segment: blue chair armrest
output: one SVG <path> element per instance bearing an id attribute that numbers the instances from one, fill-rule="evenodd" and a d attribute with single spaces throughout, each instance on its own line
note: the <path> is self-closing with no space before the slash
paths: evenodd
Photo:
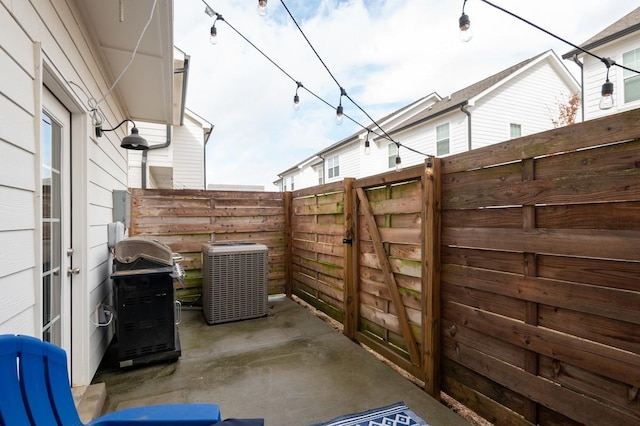
<path id="1" fill-rule="evenodd" d="M 204 404 L 188 403 L 186 404 L 172 404 L 149 406 L 119 410 L 100 417 L 89 423 L 89 425 L 112 426 L 134 426 L 144 424 L 149 424 L 165 426 L 175 425 L 176 426 L 208 426 L 222 421 L 218 404 Z"/>

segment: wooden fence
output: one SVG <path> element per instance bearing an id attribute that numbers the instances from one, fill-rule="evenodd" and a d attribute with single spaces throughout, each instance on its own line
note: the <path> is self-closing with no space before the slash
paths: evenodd
<path id="1" fill-rule="evenodd" d="M 200 246 L 215 231 L 216 239 L 264 241 L 270 248 L 270 292 L 292 292 L 343 323 L 345 335 L 366 344 L 425 382 L 425 390 L 438 399 L 441 389 L 495 424 L 611 424 L 640 425 L 640 146 L 640 109 L 622 114 L 537 134 L 441 159 L 431 159 L 420 166 L 358 180 L 346 179 L 342 182 L 282 194 L 191 191 L 133 191 L 132 233 L 158 235 L 190 260 L 190 291 L 198 293 Z"/>
<path id="2" fill-rule="evenodd" d="M 173 251 L 182 254 L 184 259 L 181 263 L 186 273 L 184 289 L 178 288 L 178 298 L 187 301 L 195 301 L 201 296 L 202 276 L 202 259 L 201 250 L 202 244 L 214 241 L 239 241 L 260 243 L 268 246 L 268 289 L 270 294 L 285 293 L 286 277 L 285 257 L 286 251 L 284 193 L 188 190 L 153 190 L 132 189 L 130 235 L 146 235 L 154 237 L 170 246 Z"/>
<path id="3" fill-rule="evenodd" d="M 512 424 L 528 422 L 543 424 L 640 424 L 640 403 L 637 396 L 640 378 L 640 109 L 628 113 L 575 125 L 444 158 L 440 178 L 442 182 L 442 246 L 441 279 L 442 301 L 442 389 L 497 424 Z"/>

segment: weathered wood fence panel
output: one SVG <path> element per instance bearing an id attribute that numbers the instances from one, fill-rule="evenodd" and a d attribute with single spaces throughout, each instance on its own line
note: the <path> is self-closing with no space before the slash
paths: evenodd
<path id="1" fill-rule="evenodd" d="M 345 246 L 343 242 L 345 231 L 345 197 L 349 196 L 345 191 L 343 183 L 340 182 L 292 192 L 291 213 L 292 258 L 291 271 L 293 293 L 314 306 L 340 321 L 344 321 L 345 285 Z"/>
<path id="2" fill-rule="evenodd" d="M 526 421 L 542 424 L 640 424 L 640 404 L 637 393 L 640 383 L 640 132 L 640 112 L 636 111 L 534 135 L 443 159 L 442 172 L 442 389 L 496 424 L 511 424 Z"/>
<path id="3" fill-rule="evenodd" d="M 285 256 L 286 255 L 284 193 L 188 190 L 131 189 L 131 218 L 130 235 L 146 235 L 154 237 L 170 246 L 174 252 L 179 252 L 185 259 L 181 262 L 186 272 L 184 289 L 178 289 L 178 295 L 182 300 L 193 301 L 199 299 L 202 289 L 202 264 L 201 245 L 213 241 L 243 241 L 264 244 L 269 248 L 268 260 L 269 264 L 268 285 L 270 294 L 285 292 L 286 276 Z"/>

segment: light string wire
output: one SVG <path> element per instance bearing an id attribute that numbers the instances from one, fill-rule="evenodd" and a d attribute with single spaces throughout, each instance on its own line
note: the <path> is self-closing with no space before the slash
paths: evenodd
<path id="1" fill-rule="evenodd" d="M 88 105 L 93 108 L 97 108 L 114 89 L 126 72 L 133 62 L 136 56 L 143 37 L 145 34 L 152 20 L 157 4 L 157 0 L 154 0 L 149 17 L 146 23 L 141 32 L 134 49 L 128 62 L 122 70 L 119 75 L 108 90 L 99 100 L 95 102 L 95 105 Z"/>
<path id="2" fill-rule="evenodd" d="M 223 17 L 224 16 L 217 12 L 204 0 L 202 1 L 208 9 L 212 11 L 217 20 L 225 23 L 239 36 L 257 51 L 288 78 L 293 81 L 296 85 L 300 84 L 299 88 L 303 89 L 321 102 L 333 109 L 336 109 L 332 104 L 324 99 L 302 84 L 292 76 L 259 48 Z M 343 116 L 347 118 L 355 124 L 364 129 L 369 131 L 379 137 L 387 139 L 395 144 L 399 147 L 401 146 L 420 155 L 429 157 L 433 155 L 424 153 L 399 143 L 391 138 L 374 120 L 347 95 L 347 98 L 370 118 L 373 123 L 384 133 L 383 135 L 362 124 L 352 117 L 343 113 Z M 324 66 L 333 78 L 333 75 L 326 65 Z M 309 43 L 312 49 L 315 50 L 311 44 Z M 333 80 L 339 85 L 336 79 Z M 322 59 L 318 56 L 323 63 Z"/>
<path id="3" fill-rule="evenodd" d="M 351 101 L 351 103 L 363 113 L 383 134 L 383 136 L 365 126 L 355 122 L 364 129 L 370 131 L 380 137 L 383 137 L 391 142 L 395 143 L 399 147 L 401 146 L 420 155 L 427 156 L 431 156 L 411 148 L 402 144 L 395 140 L 361 107 L 343 88 L 334 75 L 330 70 L 313 45 L 306 35 L 289 9 L 283 0 L 280 0 L 286 11 L 309 46 L 325 69 L 341 91 L 341 96 L 344 96 Z"/>
<path id="4" fill-rule="evenodd" d="M 633 69 L 617 63 L 608 58 L 601 57 L 555 34 L 520 16 L 510 11 L 487 0 L 480 0 L 483 2 L 515 18 L 539 30 L 556 39 L 565 43 L 586 54 L 603 62 L 609 68 L 611 65 L 616 66 L 628 71 L 640 74 L 640 71 Z M 464 4 L 468 0 L 464 0 L 463 7 L 464 12 Z"/>

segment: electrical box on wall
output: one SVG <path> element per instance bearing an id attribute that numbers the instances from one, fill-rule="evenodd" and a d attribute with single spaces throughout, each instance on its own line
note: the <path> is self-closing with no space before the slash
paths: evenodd
<path id="1" fill-rule="evenodd" d="M 127 229 L 130 227 L 130 193 L 126 190 L 113 190 L 112 194 L 113 196 L 113 221 L 123 223 Z"/>

